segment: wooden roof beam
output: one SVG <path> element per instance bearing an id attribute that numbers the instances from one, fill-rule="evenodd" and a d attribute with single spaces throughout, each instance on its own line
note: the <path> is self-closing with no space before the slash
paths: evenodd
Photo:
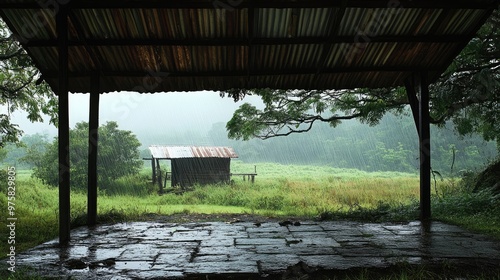
<path id="1" fill-rule="evenodd" d="M 359 41 L 358 36 L 333 36 L 328 38 L 322 37 L 275 38 L 255 38 L 251 39 L 245 38 L 198 39 L 100 39 L 70 40 L 68 46 L 90 46 L 94 47 L 105 46 L 230 46 L 283 45 L 306 44 L 324 44 L 347 43 L 355 43 Z M 370 42 L 379 43 L 395 43 L 399 42 L 406 43 L 412 43 L 416 42 L 427 43 L 450 43 L 461 42 L 471 37 L 470 36 L 444 35 L 423 35 L 409 36 L 378 36 L 370 37 Z M 28 41 L 23 45 L 26 47 L 55 47 L 58 43 L 54 40 L 35 40 Z"/>
<path id="2" fill-rule="evenodd" d="M 103 0 L 89 0 L 85 1 L 72 1 L 67 4 L 72 9 L 126 9 L 130 8 L 159 9 L 165 8 L 178 9 L 212 9 L 217 8 L 217 1 L 201 0 L 165 1 L 147 1 L 137 0 L 133 1 L 113 0 L 101 1 Z M 464 0 L 421 0 L 417 1 L 409 0 L 351 0 L 347 2 L 347 8 L 395 8 L 399 7 L 410 8 L 423 8 L 444 9 L 448 8 L 455 9 L 488 9 L 493 7 L 498 4 L 495 0 L 472 1 Z M 340 7 L 342 4 L 342 0 L 321 0 L 283 1 L 261 0 L 243 0 L 240 4 L 232 6 L 236 9 L 244 9 L 252 6 L 256 8 L 325 8 Z M 5 9 L 39 9 L 43 7 L 36 1 L 24 2 L 18 2 L 10 0 L 0 0 L 0 6 Z"/>
<path id="3" fill-rule="evenodd" d="M 422 70 L 417 67 L 387 66 L 380 66 L 378 67 L 353 67 L 345 68 L 341 67 L 335 68 L 326 68 L 321 72 L 317 74 L 317 68 L 302 69 L 288 69 L 285 71 L 278 71 L 275 69 L 256 69 L 257 72 L 250 76 L 288 75 L 303 75 L 326 74 L 351 73 L 372 72 L 410 72 Z M 243 77 L 248 75 L 248 71 L 219 71 L 197 72 L 173 72 L 163 71 L 169 74 L 167 78 L 186 77 L 235 77 L 239 76 Z M 146 71 L 109 71 L 103 70 L 101 73 L 103 77 L 145 77 L 151 74 Z M 74 72 L 69 74 L 73 78 L 84 77 L 91 77 L 94 72 Z M 57 72 L 46 72 L 44 78 L 57 78 Z M 425 69 L 431 72 L 438 70 L 436 69 L 427 67 Z"/>

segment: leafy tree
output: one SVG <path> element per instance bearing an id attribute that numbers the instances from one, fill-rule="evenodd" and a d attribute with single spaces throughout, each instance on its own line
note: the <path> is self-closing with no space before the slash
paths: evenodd
<path id="1" fill-rule="evenodd" d="M 11 115 L 14 112 L 20 110 L 27 112 L 27 118 L 33 122 L 42 122 L 44 114 L 49 116 L 51 123 L 57 124 L 57 101 L 49 87 L 41 78 L 39 71 L 33 64 L 31 59 L 9 31 L 4 22 L 0 18 L 0 107 L 2 108 L 0 114 L 0 147 L 9 142 L 18 142 L 22 132 L 18 125 L 12 122 Z"/>
<path id="2" fill-rule="evenodd" d="M 500 137 L 500 10 L 497 9 L 442 76 L 431 88 L 432 96 L 432 114 L 436 123 L 442 123 L 447 120 L 452 120 L 459 134 L 479 133 L 487 140 L 496 140 L 498 145 Z"/>
<path id="3" fill-rule="evenodd" d="M 33 166 L 33 171 L 32 176 L 40 179 L 46 184 L 53 186 L 58 186 L 59 180 L 58 174 L 59 170 L 58 165 L 58 154 L 57 139 L 50 143 L 48 142 L 39 147 L 44 150 L 43 154 L 40 150 L 28 146 L 27 152 L 23 160 L 24 161 Z"/>
<path id="4" fill-rule="evenodd" d="M 237 101 L 246 95 L 257 95 L 261 97 L 265 106 L 261 109 L 247 103 L 240 106 L 226 126 L 230 138 L 247 140 L 254 137 L 264 139 L 277 136 L 282 136 L 309 131 L 315 122 L 325 122 L 334 127 L 344 120 L 356 118 L 362 122 L 372 125 L 378 124 L 383 115 L 390 111 L 396 114 L 403 114 L 409 102 L 404 88 L 384 88 L 380 89 L 364 89 L 329 91 L 319 90 L 295 90 L 291 91 L 263 89 L 250 90 L 237 89 L 221 92 L 221 96 L 231 96 Z M 442 126 L 451 120 L 462 135 L 476 132 L 482 134 L 486 140 L 500 140 L 500 14 L 497 9 L 492 16 L 436 83 L 431 86 L 431 122 Z"/>
<path id="5" fill-rule="evenodd" d="M 46 134 L 41 134 L 37 133 L 32 135 L 26 135 L 22 137 L 21 142 L 15 145 L 13 144 L 9 144 L 10 147 L 15 146 L 18 148 L 13 149 L 9 152 L 9 156 L 12 161 L 16 160 L 27 166 L 28 168 L 32 168 L 36 165 L 42 165 L 41 160 L 46 151 L 49 144 L 49 136 Z"/>
<path id="6" fill-rule="evenodd" d="M 99 128 L 98 169 L 98 183 L 101 188 L 104 188 L 115 180 L 124 176 L 137 174 L 143 166 L 143 162 L 139 157 L 139 151 L 140 143 L 137 138 L 131 131 L 119 130 L 116 122 L 108 122 Z M 70 141 L 71 183 L 73 188 L 80 189 L 85 189 L 87 185 L 88 143 L 88 123 L 84 122 L 76 123 L 75 128 L 70 130 Z M 35 165 L 33 175 L 50 185 L 58 186 L 58 149 L 57 140 L 55 140 L 46 146 L 46 152 L 41 156 L 34 150 L 28 150 L 26 159 Z"/>
<path id="7" fill-rule="evenodd" d="M 143 162 L 140 157 L 139 148 L 141 144 L 135 135 L 131 131 L 119 130 L 116 122 L 108 122 L 104 125 L 100 127 L 99 134 L 98 167 L 99 174 L 101 174 L 101 180 L 107 178 L 111 180 L 114 180 L 124 176 L 138 173 L 143 166 Z M 87 158 L 87 152 L 84 157 Z"/>
<path id="8" fill-rule="evenodd" d="M 401 171 L 405 172 L 412 170 L 412 168 L 410 164 L 411 160 L 412 151 L 405 149 L 402 143 L 398 143 L 397 147 L 393 148 L 387 148 L 385 142 L 377 142 L 375 149 L 367 151 L 368 157 L 372 163 L 376 163 L 377 170 L 384 170 Z"/>

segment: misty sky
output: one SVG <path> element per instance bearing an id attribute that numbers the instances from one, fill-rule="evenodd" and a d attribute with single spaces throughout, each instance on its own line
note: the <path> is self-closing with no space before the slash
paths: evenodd
<path id="1" fill-rule="evenodd" d="M 217 92 L 203 91 L 205 92 L 175 92 L 148 94 L 143 94 L 128 92 L 101 94 L 100 101 L 100 124 L 110 121 L 116 121 L 121 129 L 130 130 L 137 134 L 148 134 L 148 132 L 156 134 L 160 131 L 167 133 L 183 133 L 187 131 L 209 131 L 213 123 L 226 122 L 230 119 L 234 111 L 244 102 L 255 104 L 261 103 L 260 98 L 253 96 L 248 96 L 242 101 L 235 103 L 232 98 L 221 98 Z M 89 94 L 70 94 L 70 126 L 74 128 L 75 122 L 88 121 L 89 103 Z M 25 135 L 37 133 L 47 133 L 51 136 L 56 136 L 58 130 L 52 125 L 48 124 L 48 118 L 45 118 L 46 123 L 31 123 L 25 118 L 26 114 L 22 112 L 16 112 L 13 116 L 13 122 L 19 124 Z"/>

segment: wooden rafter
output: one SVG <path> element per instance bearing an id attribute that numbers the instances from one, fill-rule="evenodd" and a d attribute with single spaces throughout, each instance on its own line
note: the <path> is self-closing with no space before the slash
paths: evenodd
<path id="1" fill-rule="evenodd" d="M 309 37 L 287 38 L 228 38 L 206 39 L 202 38 L 194 39 L 155 39 L 151 38 L 145 39 L 88 39 L 82 40 L 74 39 L 69 41 L 69 46 L 169 46 L 237 46 L 260 45 L 287 45 L 310 44 L 320 44 L 349 43 L 355 44 L 360 39 L 356 36 L 332 36 L 330 37 Z M 412 43 L 453 43 L 462 42 L 468 36 L 452 35 L 439 36 L 437 35 L 417 35 L 413 36 L 378 36 L 370 37 L 370 42 L 377 43 L 395 43 L 399 42 Z M 54 40 L 40 40 L 34 39 L 25 43 L 25 47 L 55 47 L 58 43 Z"/>
<path id="2" fill-rule="evenodd" d="M 217 1 L 199 0 L 167 1 L 142 1 L 138 0 L 134 1 L 110 0 L 104 1 L 94 0 L 86 1 L 72 1 L 68 3 L 71 9 L 135 9 L 139 8 L 148 9 L 170 8 L 175 9 L 212 9 L 217 8 Z M 347 7 L 352 8 L 395 8 L 393 7 L 444 9 L 450 8 L 457 9 L 474 9 L 493 8 L 490 1 L 445 0 L 436 1 L 434 0 L 418 0 L 420 1 L 406 0 L 391 1 L 383 0 L 351 0 L 347 2 Z M 245 0 L 232 6 L 235 9 L 245 9 L 251 6 L 257 8 L 325 8 L 340 7 L 342 4 L 342 0 L 325 0 L 309 1 L 305 0 L 299 1 L 281 1 L 259 0 Z M 12 9 L 40 9 L 41 5 L 37 1 L 29 2 L 15 2 L 8 0 L 1 0 L 0 4 L 3 8 Z"/>
<path id="3" fill-rule="evenodd" d="M 320 74 L 356 73 L 367 72 L 411 72 L 425 69 L 431 72 L 439 69 L 433 69 L 428 67 L 420 69 L 417 67 L 393 66 L 370 66 L 368 67 L 357 67 L 345 68 L 341 67 L 337 68 L 325 68 Z M 167 77 L 228 77 L 249 76 L 248 71 L 219 71 L 197 72 L 190 71 L 186 72 L 169 72 Z M 284 75 L 310 75 L 317 74 L 317 68 L 303 68 L 301 69 L 290 69 L 282 71 L 278 73 L 272 69 L 259 69 L 258 72 L 252 73 L 251 76 L 261 76 Z M 101 72 L 103 76 L 110 77 L 144 77 L 151 74 L 149 71 L 109 71 L 103 70 Z M 90 77 L 93 72 L 72 72 L 69 77 Z M 57 72 L 47 72 L 43 77 L 50 78 L 57 78 Z"/>

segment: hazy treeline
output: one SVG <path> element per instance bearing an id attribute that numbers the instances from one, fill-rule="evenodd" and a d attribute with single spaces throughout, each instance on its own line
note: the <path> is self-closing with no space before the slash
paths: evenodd
<path id="1" fill-rule="evenodd" d="M 394 171 L 417 172 L 418 168 L 418 141 L 416 129 L 411 116 L 402 116 L 386 115 L 379 125 L 373 127 L 354 121 L 344 122 L 335 129 L 324 123 L 317 123 L 310 132 L 263 140 L 255 139 L 248 141 L 237 141 L 228 139 L 224 123 L 215 123 L 207 133 L 198 133 L 194 131 L 188 131 L 184 134 L 170 135 L 150 135 L 146 138 L 139 137 L 145 149 L 150 145 L 201 145 L 230 146 L 234 148 L 243 162 L 275 162 L 287 164 L 307 164 L 324 165 L 343 168 L 355 168 L 368 171 Z M 485 142 L 478 134 L 465 137 L 458 136 L 450 127 L 439 128 L 435 126 L 431 126 L 432 147 L 432 168 L 444 175 L 450 173 L 455 152 L 454 173 L 463 170 L 473 170 L 481 167 L 497 156 L 497 148 L 495 142 Z M 148 151 L 143 149 L 142 155 L 148 156 Z"/>
<path id="2" fill-rule="evenodd" d="M 380 124 L 373 127 L 354 121 L 344 122 L 335 129 L 324 123 L 317 123 L 310 132 L 265 140 L 235 141 L 228 138 L 224 123 L 216 123 L 207 131 L 193 131 L 187 127 L 184 133 L 171 134 L 167 131 L 152 131 L 147 134 L 137 136 L 142 144 L 141 151 L 141 157 L 149 157 L 148 145 L 195 145 L 228 146 L 233 147 L 243 162 L 274 162 L 286 164 L 303 164 L 324 165 L 342 168 L 355 168 L 368 171 L 394 171 L 417 172 L 418 168 L 418 144 L 416 129 L 411 116 L 399 117 L 392 115 L 387 115 L 382 120 Z M 455 153 L 454 170 L 455 175 L 461 170 L 473 170 L 479 168 L 497 156 L 497 148 L 494 142 L 485 142 L 479 135 L 473 135 L 466 137 L 459 137 L 450 127 L 440 128 L 433 126 L 431 130 L 432 143 L 432 167 L 444 175 L 448 175 L 453 161 L 453 153 Z M 30 166 L 20 160 L 26 153 L 26 149 L 43 149 L 43 142 L 53 141 L 46 135 L 25 135 L 22 140 L 26 147 L 19 147 L 12 145 L 5 147 L 4 164 L 15 164 L 19 167 L 30 168 Z"/>

